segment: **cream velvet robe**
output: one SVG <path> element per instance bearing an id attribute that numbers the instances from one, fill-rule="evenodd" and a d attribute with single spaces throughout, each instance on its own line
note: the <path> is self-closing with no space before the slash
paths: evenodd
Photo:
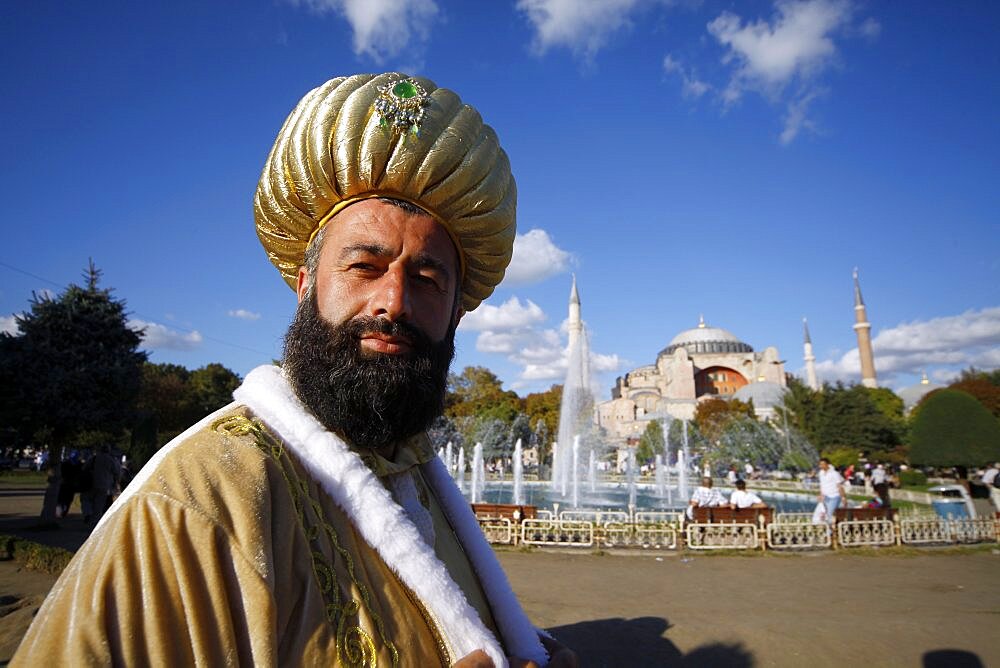
<path id="1" fill-rule="evenodd" d="M 419 530 L 371 470 L 385 467 L 374 461 L 365 462 L 302 408 L 277 366 L 254 369 L 234 395 L 238 402 L 208 417 L 171 442 L 142 470 L 60 577 L 21 644 L 12 665 L 312 665 L 419 666 L 448 665 L 476 649 L 483 649 L 501 667 L 507 654 L 546 663 L 547 657 L 466 503 L 438 459 L 417 453 L 412 469 L 413 489 L 432 520 L 433 531 Z"/>

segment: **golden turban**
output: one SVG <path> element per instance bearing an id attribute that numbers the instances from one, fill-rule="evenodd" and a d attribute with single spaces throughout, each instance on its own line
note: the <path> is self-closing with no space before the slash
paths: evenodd
<path id="1" fill-rule="evenodd" d="M 253 200 L 257 233 L 272 263 L 293 289 L 308 244 L 322 226 L 347 205 L 371 197 L 393 197 L 418 205 L 445 227 L 455 243 L 461 263 L 462 308 L 470 312 L 493 292 L 511 259 L 515 230 L 516 188 L 507 157 L 491 127 L 483 123 L 479 113 L 451 91 L 423 78 L 388 73 L 335 78 L 308 93 L 289 115 L 266 162 Z"/>

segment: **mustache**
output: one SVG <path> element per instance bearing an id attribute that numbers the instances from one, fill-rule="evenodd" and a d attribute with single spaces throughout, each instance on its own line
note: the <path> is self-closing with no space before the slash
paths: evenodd
<path id="1" fill-rule="evenodd" d="M 342 330 L 344 334 L 354 339 L 359 340 L 368 334 L 377 334 L 408 339 L 414 350 L 427 350 L 433 346 L 433 342 L 425 332 L 416 326 L 404 321 L 392 321 L 373 316 L 357 316 L 342 324 Z"/>

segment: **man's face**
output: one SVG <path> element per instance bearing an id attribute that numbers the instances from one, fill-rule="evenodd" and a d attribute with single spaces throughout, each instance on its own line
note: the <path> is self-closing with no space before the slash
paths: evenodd
<path id="1" fill-rule="evenodd" d="M 426 215 L 414 215 L 390 204 L 374 201 L 355 204 L 330 221 L 314 277 L 300 271 L 299 289 L 300 303 L 285 340 L 284 368 L 297 395 L 322 424 L 358 447 L 378 449 L 423 431 L 442 412 L 448 369 L 454 351 L 453 336 L 460 314 L 454 305 L 457 288 L 457 255 L 446 232 Z"/>
<path id="2" fill-rule="evenodd" d="M 820 460 L 822 461 L 819 462 L 819 467 L 822 471 L 826 471 L 829 467 L 829 464 L 825 461 Z"/>
<path id="3" fill-rule="evenodd" d="M 304 268 L 299 272 L 298 291 L 300 303 L 305 297 L 311 279 L 315 282 L 315 297 L 320 315 L 329 323 L 338 325 L 358 316 L 370 316 L 393 322 L 404 322 L 420 329 L 432 342 L 439 343 L 461 314 L 455 308 L 459 277 L 457 252 L 447 232 L 429 215 L 417 215 L 386 202 L 370 199 L 353 204 L 336 215 L 327 225 L 315 277 L 309 277 Z M 386 336 L 374 332 L 360 339 L 362 353 L 395 355 L 406 354 L 411 350 L 411 344 L 405 336 Z"/>

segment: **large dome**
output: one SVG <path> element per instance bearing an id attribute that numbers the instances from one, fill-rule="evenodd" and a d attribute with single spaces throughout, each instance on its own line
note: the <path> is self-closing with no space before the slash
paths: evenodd
<path id="1" fill-rule="evenodd" d="M 676 335 L 659 355 L 669 355 L 682 346 L 691 354 L 722 353 L 744 353 L 753 352 L 753 348 L 740 340 L 732 333 L 722 328 L 707 326 L 702 318 L 697 327 L 683 331 Z"/>
<path id="2" fill-rule="evenodd" d="M 915 407 L 925 395 L 935 390 L 944 388 L 946 386 L 930 382 L 924 372 L 921 382 L 919 384 L 905 388 L 898 392 L 898 396 L 904 401 L 904 410 L 909 411 Z"/>

